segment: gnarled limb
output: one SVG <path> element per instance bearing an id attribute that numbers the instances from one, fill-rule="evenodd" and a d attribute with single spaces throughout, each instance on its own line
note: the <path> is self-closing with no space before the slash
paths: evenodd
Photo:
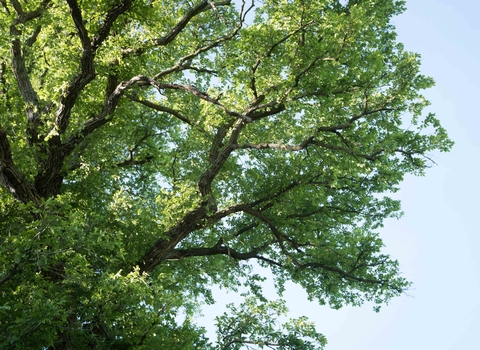
<path id="1" fill-rule="evenodd" d="M 78 96 L 85 86 L 91 82 L 95 78 L 94 60 L 95 54 L 100 45 L 104 42 L 108 35 L 115 20 L 122 14 L 129 10 L 133 1 L 127 0 L 114 4 L 107 13 L 97 33 L 91 40 L 85 27 L 81 11 L 76 0 L 66 0 L 70 8 L 71 15 L 76 27 L 78 35 L 82 44 L 82 56 L 80 62 L 80 73 L 76 75 L 69 85 L 66 89 L 65 93 L 62 97 L 59 107 L 56 112 L 56 128 L 59 134 L 65 133 L 68 125 L 71 111 Z"/>
<path id="2" fill-rule="evenodd" d="M 44 0 L 38 8 L 33 11 L 25 12 L 20 4 L 17 0 L 13 0 L 12 5 L 17 16 L 10 27 L 10 33 L 13 37 L 11 46 L 12 62 L 12 70 L 18 86 L 20 94 L 25 104 L 25 111 L 27 118 L 27 140 L 29 144 L 34 144 L 39 142 L 37 127 L 41 124 L 39 102 L 38 96 L 32 85 L 31 80 L 26 70 L 24 54 L 20 39 L 21 31 L 17 26 L 37 18 L 41 17 L 43 13 L 50 3 L 50 0 Z M 29 46 L 33 45 L 42 27 L 38 25 L 35 31 L 25 44 Z"/>

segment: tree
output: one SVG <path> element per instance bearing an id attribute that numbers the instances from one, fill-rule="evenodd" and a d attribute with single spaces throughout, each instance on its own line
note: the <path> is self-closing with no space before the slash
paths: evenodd
<path id="1" fill-rule="evenodd" d="M 406 51 L 398 42 L 390 19 L 404 10 L 404 1 L 270 0 L 235 3 L 229 0 L 207 1 L 59 0 L 0 1 L 0 235 L 0 342 L 2 349 L 214 349 L 264 348 L 311 349 L 324 347 L 325 340 L 303 318 L 276 330 L 271 316 L 285 312 L 283 303 L 263 300 L 259 285 L 262 279 L 252 268 L 252 262 L 271 269 L 280 293 L 288 280 L 299 284 L 315 299 L 334 308 L 371 301 L 378 306 L 405 291 L 410 284 L 400 275 L 397 262 L 381 251 L 382 241 L 376 232 L 385 218 L 400 216 L 400 204 L 387 195 L 396 191 L 405 173 L 421 175 L 431 163 L 430 152 L 449 150 L 452 144 L 434 115 L 421 112 L 427 104 L 420 91 L 433 85 L 432 79 L 419 74 L 420 56 Z M 209 287 L 214 284 L 234 290 L 241 282 L 252 287 L 246 303 L 217 319 L 219 340 L 215 346 L 205 336 L 205 330 L 191 321 L 200 304 L 213 302 Z M 186 321 L 178 321 L 182 311 Z"/>

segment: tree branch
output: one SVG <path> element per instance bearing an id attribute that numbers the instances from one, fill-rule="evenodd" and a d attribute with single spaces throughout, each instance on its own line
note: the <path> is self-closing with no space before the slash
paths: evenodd
<path id="1" fill-rule="evenodd" d="M 12 27 L 17 25 L 18 24 L 24 24 L 29 21 L 36 18 L 40 17 L 45 9 L 47 8 L 51 0 L 45 0 L 40 4 L 38 8 L 32 11 L 28 12 L 24 12 L 22 7 L 19 1 L 17 0 L 11 0 L 12 5 L 17 15 L 16 19 L 14 21 Z"/>
<path id="2" fill-rule="evenodd" d="M 114 112 L 120 99 L 126 91 L 138 82 L 148 82 L 150 78 L 140 75 L 132 78 L 128 81 L 122 82 L 115 88 L 105 101 L 102 109 L 98 115 L 86 121 L 83 125 L 82 129 L 76 134 L 71 136 L 65 141 L 64 146 L 65 156 L 70 155 L 73 150 L 89 135 L 96 130 L 111 120 L 107 117 Z"/>
<path id="3" fill-rule="evenodd" d="M 192 122 L 186 117 L 181 114 L 177 111 L 171 108 L 163 106 L 160 105 L 146 100 L 140 100 L 136 95 L 132 94 L 126 96 L 131 100 L 135 102 L 139 103 L 147 107 L 158 111 L 167 113 L 175 117 L 188 125 L 192 126 L 193 127 L 194 126 Z"/>
<path id="4" fill-rule="evenodd" d="M 95 77 L 94 63 L 95 49 L 90 40 L 85 26 L 81 11 L 76 0 L 66 0 L 70 10 L 70 14 L 75 25 L 82 45 L 82 55 L 80 61 L 80 72 L 73 79 L 67 87 L 60 100 L 60 102 L 55 114 L 55 126 L 50 132 L 47 138 L 48 144 L 48 154 L 46 161 L 41 162 L 41 166 L 35 179 L 35 186 L 43 196 L 47 197 L 52 195 L 56 195 L 59 191 L 63 178 L 59 173 L 63 165 L 65 158 L 73 148 L 66 153 L 59 136 L 66 132 L 69 122 L 71 111 L 76 101 L 78 96 L 85 86 L 89 84 Z"/>
<path id="5" fill-rule="evenodd" d="M 283 235 L 276 226 L 269 218 L 259 211 L 249 208 L 245 208 L 244 212 L 249 214 L 258 219 L 267 225 L 278 243 L 281 250 L 286 257 L 288 257 L 295 266 L 299 266 L 299 264 L 296 260 L 288 251 L 284 244 L 283 240 Z"/>
<path id="6" fill-rule="evenodd" d="M 381 112 L 394 111 L 397 109 L 395 108 L 380 107 L 375 109 L 369 110 L 365 110 L 351 117 L 346 123 L 333 126 L 319 127 L 318 126 L 317 131 L 334 132 L 334 133 L 340 130 L 346 129 L 352 126 L 354 122 L 360 119 L 365 116 Z"/>
<path id="7" fill-rule="evenodd" d="M 156 45 L 160 46 L 164 46 L 173 41 L 176 37 L 187 25 L 194 17 L 203 12 L 207 10 L 211 7 L 210 1 L 205 0 L 190 8 L 184 16 L 175 26 L 169 33 L 162 37 L 155 40 Z M 219 1 L 213 2 L 213 5 L 217 7 L 220 6 L 226 6 L 231 4 L 231 0 L 226 0 L 224 1 Z"/>
<path id="8" fill-rule="evenodd" d="M 71 16 L 77 29 L 77 32 L 82 44 L 82 54 L 80 62 L 80 73 L 76 75 L 67 88 L 61 99 L 59 107 L 56 112 L 56 128 L 59 134 L 65 133 L 68 125 L 71 111 L 78 96 L 85 86 L 91 82 L 95 76 L 94 61 L 95 53 L 98 48 L 103 42 L 109 34 L 111 27 L 116 19 L 130 8 L 132 4 L 132 0 L 125 0 L 115 5 L 108 11 L 96 36 L 91 41 L 86 30 L 80 9 L 76 0 L 67 0 L 70 10 Z"/>
<path id="9" fill-rule="evenodd" d="M 173 227 L 167 231 L 165 235 L 168 238 L 161 238 L 157 240 L 148 252 L 144 254 L 137 264 L 140 268 L 141 272 L 151 273 L 159 264 L 165 260 L 168 255 L 177 244 L 192 232 L 199 229 L 205 225 L 204 219 L 207 217 L 208 209 L 207 203 L 202 203 L 201 205 L 185 214 L 183 218 Z"/>
<path id="10" fill-rule="evenodd" d="M 241 28 L 243 23 L 240 21 L 238 25 L 231 33 L 221 37 L 215 40 L 209 44 L 199 48 L 192 53 L 185 56 L 181 58 L 176 62 L 174 66 L 159 73 L 154 76 L 153 79 L 157 80 L 162 77 L 174 72 L 178 72 L 183 70 L 190 69 L 198 71 L 213 72 L 205 69 L 196 68 L 187 63 L 202 53 L 220 45 L 221 43 L 231 39 L 236 35 Z"/>
<path id="11" fill-rule="evenodd" d="M 27 143 L 32 144 L 39 142 L 37 131 L 40 121 L 38 96 L 32 85 L 25 66 L 25 60 L 22 52 L 22 48 L 20 40 L 21 31 L 16 26 L 19 24 L 24 24 L 29 21 L 40 17 L 49 4 L 51 0 L 44 0 L 35 11 L 24 12 L 20 3 L 16 0 L 12 0 L 11 2 L 17 16 L 10 27 L 10 33 L 13 38 L 11 47 L 12 61 L 12 67 L 13 73 L 23 100 L 26 106 L 25 111 L 27 118 Z M 30 38 L 27 40 L 26 45 L 29 46 L 33 45 L 40 31 L 41 26 L 38 26 Z"/>
<path id="12" fill-rule="evenodd" d="M 309 263 L 300 264 L 296 267 L 300 270 L 303 270 L 309 268 L 319 268 L 327 271 L 334 272 L 346 279 L 365 283 L 374 284 L 384 284 L 388 282 L 388 280 L 379 279 L 381 280 L 364 278 L 356 276 L 353 274 L 345 271 L 339 268 L 330 266 L 317 262 L 307 262 Z"/>
<path id="13" fill-rule="evenodd" d="M 241 145 L 234 145 L 233 147 L 237 149 L 276 149 L 286 151 L 290 151 L 294 152 L 303 150 L 312 145 L 313 145 L 333 150 L 335 150 L 350 154 L 354 156 L 363 158 L 371 161 L 375 161 L 377 155 L 383 152 L 383 150 L 376 151 L 371 154 L 365 154 L 357 152 L 349 148 L 333 145 L 318 141 L 314 140 L 313 136 L 298 145 L 277 144 L 273 143 L 268 143 L 252 144 L 248 143 Z"/>
<path id="14" fill-rule="evenodd" d="M 150 80 L 149 83 L 153 86 L 157 88 L 160 92 L 165 89 L 180 90 L 186 91 L 203 100 L 219 107 L 228 115 L 237 118 L 239 118 L 246 122 L 250 122 L 253 120 L 249 116 L 230 110 L 227 108 L 217 100 L 210 97 L 209 95 L 192 85 L 184 84 L 180 84 L 170 83 L 168 84 L 164 83 L 160 83 L 154 80 Z"/>
<path id="15" fill-rule="evenodd" d="M 276 42 L 263 54 L 261 58 L 257 58 L 256 63 L 252 66 L 251 73 L 250 88 L 252 89 L 255 99 L 258 99 L 258 95 L 256 85 L 256 80 L 255 75 L 259 67 L 262 62 L 262 58 L 268 57 L 270 57 L 275 49 L 290 38 L 310 25 L 314 23 L 313 20 L 304 24 L 300 27 L 290 33 L 289 33 L 282 38 Z M 270 91 L 274 90 L 279 87 L 277 83 L 275 86 L 271 86 L 264 91 L 260 96 L 263 96 Z"/>
<path id="16" fill-rule="evenodd" d="M 0 129 L 0 183 L 18 200 L 24 203 L 27 203 L 31 201 L 38 204 L 42 196 L 37 191 L 27 180 L 14 164 L 10 147 L 6 132 Z"/>
<path id="17" fill-rule="evenodd" d="M 31 144 L 38 143 L 37 129 L 40 123 L 38 96 L 32 85 L 26 70 L 25 63 L 22 53 L 21 46 L 19 38 L 14 38 L 12 42 L 11 52 L 13 57 L 12 63 L 13 73 L 23 100 L 26 106 L 25 111 L 27 118 L 27 141 Z"/>
<path id="18" fill-rule="evenodd" d="M 98 49 L 108 36 L 110 32 L 112 26 L 118 17 L 123 14 L 130 9 L 133 3 L 133 0 L 125 0 L 113 5 L 107 13 L 103 19 L 102 24 L 97 33 L 94 37 L 91 44 L 94 52 Z"/>
<path id="19" fill-rule="evenodd" d="M 223 245 L 223 240 L 219 240 L 216 245 L 210 248 L 197 248 L 175 249 L 169 252 L 164 260 L 177 260 L 190 257 L 208 256 L 217 255 L 226 255 L 233 259 L 240 260 L 247 260 L 253 258 L 262 259 L 258 254 L 269 246 L 267 244 L 261 247 L 255 248 L 250 251 L 246 253 L 242 253 L 235 250 L 229 247 Z"/>
<path id="20" fill-rule="evenodd" d="M 2 285 L 11 279 L 18 273 L 20 272 L 21 263 L 19 262 L 20 263 L 15 263 L 8 273 L 6 274 L 1 278 L 0 279 L 0 286 Z"/>
<path id="21" fill-rule="evenodd" d="M 117 167 L 125 167 L 144 164 L 154 159 L 154 157 L 150 155 L 148 155 L 142 159 L 138 160 L 139 159 L 135 159 L 134 154 L 141 144 L 144 141 L 148 138 L 155 135 L 153 135 L 148 133 L 148 131 L 145 131 L 145 134 L 137 141 L 133 147 L 129 149 L 129 158 L 123 161 L 116 164 Z"/>
<path id="22" fill-rule="evenodd" d="M 215 200 L 211 196 L 212 194 L 211 185 L 214 179 L 234 149 L 233 146 L 237 141 L 239 136 L 245 125 L 244 121 L 242 119 L 238 119 L 233 125 L 229 139 L 224 147 L 222 149 L 221 142 L 226 135 L 226 131 L 230 124 L 225 127 L 220 128 L 212 144 L 212 147 L 210 151 L 210 167 L 202 173 L 198 182 L 198 188 L 200 193 L 203 197 L 210 198 L 209 200 Z"/>

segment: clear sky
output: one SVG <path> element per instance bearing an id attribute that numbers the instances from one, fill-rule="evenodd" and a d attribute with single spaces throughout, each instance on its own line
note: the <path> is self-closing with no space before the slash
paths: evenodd
<path id="1" fill-rule="evenodd" d="M 407 177 L 398 194 L 405 214 L 401 220 L 388 220 L 381 232 L 386 246 L 385 250 L 400 261 L 403 275 L 414 282 L 414 289 L 406 296 L 395 299 L 378 314 L 374 313 L 370 305 L 359 308 L 346 308 L 336 311 L 306 301 L 306 295 L 297 287 L 291 286 L 285 295 L 292 317 L 307 315 L 328 339 L 326 350 L 475 350 L 480 349 L 480 230 L 480 116 L 480 2 L 469 0 L 407 0 L 407 12 L 393 20 L 399 35 L 398 40 L 404 43 L 407 50 L 421 53 L 423 65 L 422 73 L 434 77 L 437 85 L 424 93 L 432 103 L 429 110 L 435 113 L 456 143 L 451 153 L 433 155 L 438 165 L 428 170 L 425 177 Z M 208 323 L 207 319 L 223 312 L 213 312 L 213 307 L 205 310 L 205 318 L 196 320 L 201 324 Z M 216 294 L 221 299 L 217 308 L 233 297 Z"/>

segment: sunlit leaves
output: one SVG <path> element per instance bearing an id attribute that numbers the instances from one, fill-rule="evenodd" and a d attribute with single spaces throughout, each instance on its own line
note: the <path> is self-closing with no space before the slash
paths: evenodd
<path id="1" fill-rule="evenodd" d="M 0 334 L 5 334 L 0 346 L 7 348 L 93 348 L 238 349 L 242 348 L 321 349 L 326 341 L 304 317 L 279 324 L 287 311 L 284 302 L 266 301 L 261 292 L 262 277 L 253 272 L 251 260 L 271 269 L 280 294 L 289 280 L 303 286 L 310 298 L 334 308 L 371 302 L 377 309 L 410 286 L 400 274 L 398 262 L 382 252 L 383 242 L 376 231 L 386 218 L 401 216 L 400 203 L 387 196 L 397 190 L 405 174 L 422 175 L 432 163 L 430 152 L 448 151 L 453 145 L 436 117 L 423 111 L 429 104 L 420 91 L 433 86 L 433 80 L 420 74 L 420 57 L 398 44 L 391 18 L 404 10 L 404 2 L 388 0 L 351 1 L 268 0 L 250 3 L 171 1 L 55 1 L 3 2 L 0 11 L 0 178 L 3 185 L 0 195 Z M 205 339 L 205 330 L 192 323 L 202 303 L 213 303 L 211 284 L 238 291 L 243 284 L 255 296 L 218 319 L 217 345 Z M 19 43 L 21 48 L 12 59 L 12 42 Z"/>

